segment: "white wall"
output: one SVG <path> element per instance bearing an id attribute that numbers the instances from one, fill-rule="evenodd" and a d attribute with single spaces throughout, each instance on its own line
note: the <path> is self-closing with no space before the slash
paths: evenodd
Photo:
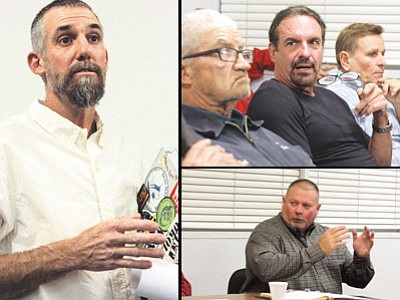
<path id="1" fill-rule="evenodd" d="M 150 167 L 161 146 L 176 148 L 178 143 L 178 1 L 174 0 L 87 0 L 103 24 L 105 33 L 105 44 L 108 49 L 110 58 L 106 86 L 106 93 L 99 106 L 99 112 L 107 125 L 136 138 L 141 149 L 146 170 Z M 14 0 L 3 3 L 0 12 L 0 22 L 2 46 L 0 48 L 0 88 L 2 98 L 0 102 L 0 119 L 27 110 L 33 100 L 39 98 L 44 98 L 44 87 L 41 79 L 30 72 L 26 62 L 27 55 L 30 50 L 30 25 L 37 12 L 51 0 L 28 1 L 24 0 Z"/>
<path id="2" fill-rule="evenodd" d="M 219 11 L 220 9 L 220 0 L 180 0 L 182 1 L 182 5 L 181 9 L 183 14 L 194 9 L 199 8 L 210 8 Z"/>
<path id="3" fill-rule="evenodd" d="M 182 231 L 182 270 L 186 278 L 191 282 L 193 295 L 210 295 L 227 294 L 228 279 L 234 270 L 245 267 L 245 246 L 250 232 L 188 232 Z M 398 277 L 400 266 L 400 257 L 398 253 L 400 248 L 400 234 L 377 233 L 374 246 L 371 257 L 376 273 L 369 285 L 363 290 L 348 287 L 344 284 L 344 293 L 350 295 L 362 295 L 380 298 L 390 300 L 398 299 Z"/>

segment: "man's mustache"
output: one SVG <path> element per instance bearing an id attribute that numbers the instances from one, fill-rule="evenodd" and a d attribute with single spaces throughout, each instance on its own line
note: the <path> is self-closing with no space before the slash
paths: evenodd
<path id="1" fill-rule="evenodd" d="M 67 75 L 67 78 L 71 79 L 73 75 L 78 72 L 85 71 L 95 72 L 99 77 L 100 78 L 102 78 L 102 71 L 100 67 L 96 64 L 91 62 L 85 62 L 83 63 L 78 63 L 70 68 Z"/>
<path id="2" fill-rule="evenodd" d="M 291 65 L 292 69 L 293 69 L 299 66 L 300 65 L 304 64 L 308 64 L 315 70 L 316 70 L 315 65 L 315 63 L 307 58 L 299 58 L 298 60 L 294 61 Z"/>

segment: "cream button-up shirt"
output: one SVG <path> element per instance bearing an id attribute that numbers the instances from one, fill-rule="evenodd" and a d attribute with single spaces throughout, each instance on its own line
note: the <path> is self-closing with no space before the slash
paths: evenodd
<path id="1" fill-rule="evenodd" d="M 82 129 L 35 100 L 28 112 L 5 120 L 0 125 L 0 254 L 24 251 L 67 238 L 73 237 L 104 220 L 110 219 L 125 215 L 131 215 L 137 212 L 136 194 L 143 180 L 143 170 L 138 154 L 133 143 L 128 139 L 105 128 L 97 116 L 96 120 L 98 130 L 87 139 L 87 129 Z M 75 299 L 90 300 L 131 299 L 129 288 L 131 277 L 135 279 L 135 271 L 122 269 L 111 271 L 98 272 L 82 271 L 73 271 L 58 279 L 42 285 L 35 291 L 22 299 L 38 299 L 42 300 Z"/>

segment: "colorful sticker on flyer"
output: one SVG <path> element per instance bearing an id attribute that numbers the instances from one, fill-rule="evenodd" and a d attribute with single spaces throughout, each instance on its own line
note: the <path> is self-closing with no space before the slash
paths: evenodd
<path id="1" fill-rule="evenodd" d="M 174 221 L 175 217 L 175 207 L 174 203 L 172 199 L 168 197 L 166 197 L 159 203 L 156 215 L 157 222 L 161 231 L 166 232 L 171 226 Z"/>
<path id="2" fill-rule="evenodd" d="M 145 183 L 147 189 L 149 193 L 149 198 L 145 205 L 145 209 L 153 213 L 157 213 L 157 208 L 161 200 L 167 196 L 169 192 L 169 184 L 167 176 L 163 169 L 159 167 L 153 167 L 150 171 L 146 178 Z"/>

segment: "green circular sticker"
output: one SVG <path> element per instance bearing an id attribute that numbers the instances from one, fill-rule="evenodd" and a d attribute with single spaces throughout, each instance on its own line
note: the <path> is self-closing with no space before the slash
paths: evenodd
<path id="1" fill-rule="evenodd" d="M 169 229 L 173 222 L 175 218 L 175 208 L 174 203 L 172 199 L 168 197 L 162 199 L 158 205 L 156 216 L 159 226 L 160 230 L 165 231 Z"/>

